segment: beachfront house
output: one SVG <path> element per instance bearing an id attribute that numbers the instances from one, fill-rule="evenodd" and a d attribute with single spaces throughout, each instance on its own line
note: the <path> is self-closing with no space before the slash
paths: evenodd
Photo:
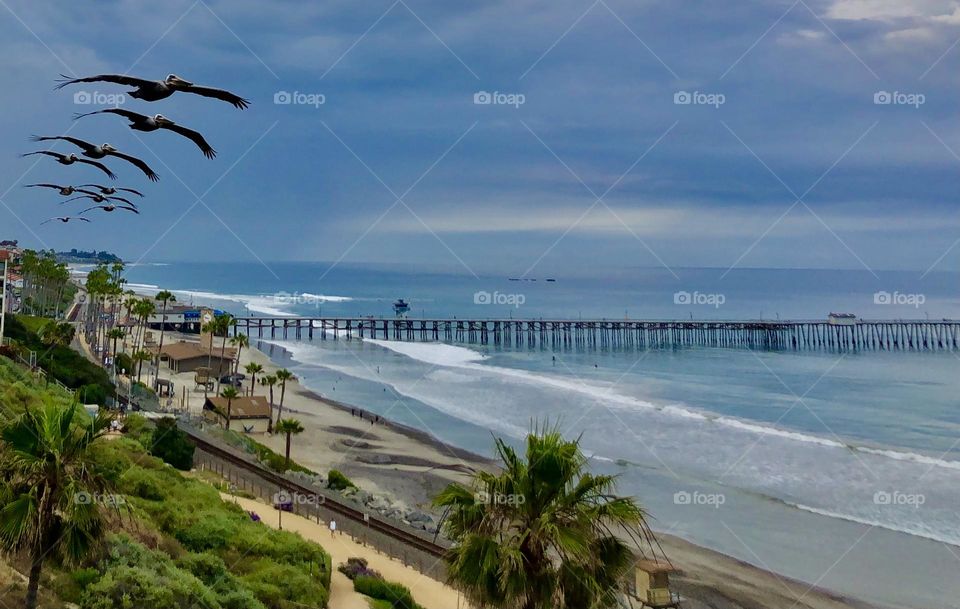
<path id="1" fill-rule="evenodd" d="M 169 344 L 165 344 L 159 353 L 161 361 L 166 361 L 171 371 L 175 373 L 192 372 L 201 367 L 209 367 L 217 377 L 229 373 L 232 369 L 232 362 L 236 354 L 234 349 L 229 347 L 225 349 L 222 358 L 220 349 L 215 346 L 212 351 L 197 343 L 182 341 Z"/>
<path id="2" fill-rule="evenodd" d="M 271 414 L 270 406 L 268 400 L 261 396 L 243 396 L 232 399 L 230 404 L 231 422 L 231 429 L 245 433 L 267 433 Z M 203 415 L 205 420 L 223 427 L 226 425 L 228 400 L 222 397 L 207 397 L 203 407 Z"/>

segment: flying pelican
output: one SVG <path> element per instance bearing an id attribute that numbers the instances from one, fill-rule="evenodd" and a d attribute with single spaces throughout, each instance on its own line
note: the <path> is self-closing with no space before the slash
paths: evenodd
<path id="1" fill-rule="evenodd" d="M 128 200 L 122 197 L 114 196 L 106 196 L 98 193 L 94 193 L 81 190 L 77 192 L 84 192 L 85 194 L 61 201 L 61 205 L 75 200 L 84 199 L 89 199 L 97 203 L 108 203 L 111 201 L 120 201 L 135 208 L 137 206 Z"/>
<path id="2" fill-rule="evenodd" d="M 28 184 L 23 187 L 41 187 L 54 189 L 59 191 L 59 194 L 63 196 L 69 196 L 77 192 L 84 192 L 76 187 L 70 185 L 66 186 L 62 186 L 54 184 L 44 183 L 38 183 L 36 184 Z"/>
<path id="3" fill-rule="evenodd" d="M 158 181 L 159 177 L 145 162 L 135 157 L 120 152 L 115 148 L 107 143 L 98 146 L 77 138 L 66 136 L 33 136 L 30 140 L 39 142 L 43 141 L 60 140 L 69 142 L 83 149 L 82 154 L 90 158 L 101 159 L 107 156 L 113 156 L 124 160 L 136 166 L 152 181 Z"/>
<path id="4" fill-rule="evenodd" d="M 74 120 L 87 116 L 104 113 L 111 113 L 127 118 L 130 122 L 129 127 L 134 130 L 149 132 L 164 129 L 170 130 L 191 140 L 198 146 L 206 157 L 211 159 L 216 156 L 216 151 L 210 146 L 199 132 L 180 126 L 173 121 L 160 114 L 149 116 L 118 108 L 110 108 L 92 112 L 75 115 Z"/>
<path id="5" fill-rule="evenodd" d="M 124 191 L 143 197 L 144 195 L 140 192 L 134 189 L 118 187 L 109 187 L 97 184 L 81 184 L 80 187 L 91 187 L 99 189 L 101 193 L 105 195 L 113 195 L 120 191 Z"/>
<path id="6" fill-rule="evenodd" d="M 135 90 L 128 92 L 131 97 L 150 102 L 165 99 L 177 91 L 192 93 L 229 102 L 238 109 L 244 109 L 249 105 L 249 101 L 225 90 L 195 85 L 191 82 L 183 79 L 174 74 L 169 74 L 164 80 L 152 81 L 124 75 L 112 74 L 106 74 L 74 79 L 62 74 L 62 78 L 55 88 L 59 89 L 71 84 L 86 82 L 108 82 L 137 87 Z"/>
<path id="7" fill-rule="evenodd" d="M 136 214 L 141 213 L 134 207 L 128 207 L 120 205 L 116 205 L 111 203 L 106 205 L 101 205 L 90 207 L 80 212 L 81 215 L 95 209 L 101 209 L 107 212 L 112 212 L 116 209 L 121 209 L 132 212 Z"/>
<path id="8" fill-rule="evenodd" d="M 42 225 L 52 221 L 57 220 L 63 223 L 67 223 L 72 220 L 77 220 L 87 222 L 91 222 L 89 219 L 80 217 L 65 216 L 63 217 L 54 217 L 44 221 L 40 223 Z"/>
<path id="9" fill-rule="evenodd" d="M 117 176 L 111 171 L 104 164 L 84 159 L 79 158 L 74 154 L 65 155 L 51 151 L 36 151 L 20 155 L 24 157 L 38 154 L 50 156 L 56 159 L 59 164 L 66 165 L 70 165 L 76 163 L 82 163 L 91 165 L 96 167 L 105 173 L 110 179 L 116 179 Z"/>

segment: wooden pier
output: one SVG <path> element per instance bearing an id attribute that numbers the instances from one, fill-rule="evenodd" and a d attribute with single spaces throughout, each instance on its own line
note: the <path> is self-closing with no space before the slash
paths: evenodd
<path id="1" fill-rule="evenodd" d="M 252 338 L 314 340 L 367 338 L 384 340 L 459 343 L 521 348 L 622 350 L 660 348 L 704 347 L 742 348 L 762 350 L 893 351 L 960 351 L 960 320 L 862 320 L 849 324 L 833 324 L 825 320 L 763 321 L 700 321 L 492 319 L 485 320 L 381 318 L 295 318 L 241 317 L 235 319 L 234 332 L 243 332 Z"/>

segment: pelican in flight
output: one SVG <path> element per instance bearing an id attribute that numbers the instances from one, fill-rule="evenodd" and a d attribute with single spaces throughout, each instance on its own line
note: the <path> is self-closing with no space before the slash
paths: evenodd
<path id="1" fill-rule="evenodd" d="M 46 220 L 40 223 L 42 225 L 56 220 L 66 224 L 72 220 L 84 221 L 89 223 L 90 221 L 89 219 L 81 217 L 69 216 L 64 216 L 62 217 L 54 217 Z"/>
<path id="2" fill-rule="evenodd" d="M 166 129 L 185 137 L 194 142 L 201 150 L 206 157 L 211 159 L 216 156 L 216 152 L 207 142 L 199 132 L 180 126 L 173 121 L 160 114 L 149 116 L 118 108 L 110 108 L 92 112 L 75 115 L 74 120 L 95 114 L 110 113 L 124 117 L 130 121 L 129 127 L 134 130 L 149 132 L 161 129 Z"/>
<path id="3" fill-rule="evenodd" d="M 81 184 L 80 187 L 90 187 L 99 189 L 101 194 L 108 195 L 113 195 L 120 191 L 128 192 L 143 197 L 142 193 L 134 189 L 118 187 L 109 187 L 97 184 Z"/>
<path id="4" fill-rule="evenodd" d="M 136 205 L 125 198 L 117 196 L 107 196 L 97 193 L 89 192 L 81 190 L 77 192 L 83 192 L 84 194 L 64 200 L 59 204 L 64 204 L 75 200 L 84 199 L 89 199 L 96 203 L 109 203 L 112 201 L 119 201 L 136 208 Z"/>
<path id="5" fill-rule="evenodd" d="M 136 214 L 141 213 L 134 207 L 129 207 L 121 205 L 117 205 L 110 203 L 111 204 L 103 205 L 93 206 L 86 209 L 80 212 L 81 215 L 95 209 L 101 209 L 106 212 L 112 212 L 117 209 L 120 209 L 132 212 Z"/>
<path id="6" fill-rule="evenodd" d="M 55 158 L 57 162 L 63 165 L 71 165 L 75 163 L 81 163 L 91 165 L 96 167 L 105 173 L 110 179 L 115 179 L 118 177 L 102 163 L 79 158 L 74 154 L 67 155 L 50 151 L 36 151 L 20 155 L 24 157 L 35 155 L 45 155 Z"/>
<path id="7" fill-rule="evenodd" d="M 107 156 L 113 156 L 124 160 L 136 166 L 152 181 L 158 181 L 159 177 L 145 162 L 135 157 L 120 152 L 108 143 L 103 144 L 98 146 L 77 138 L 66 136 L 34 136 L 30 139 L 37 142 L 59 140 L 67 141 L 79 147 L 83 150 L 82 154 L 90 158 L 101 159 Z"/>
<path id="8" fill-rule="evenodd" d="M 40 187 L 58 190 L 60 195 L 65 196 L 69 196 L 77 192 L 85 192 L 78 188 L 70 185 L 64 186 L 47 183 L 39 183 L 35 184 L 28 184 L 23 187 Z"/>
<path id="9" fill-rule="evenodd" d="M 228 102 L 239 109 L 244 109 L 249 105 L 249 101 L 239 96 L 222 89 L 200 86 L 181 78 L 174 74 L 169 74 L 164 80 L 156 81 L 142 79 L 125 75 L 111 74 L 104 74 L 93 76 L 73 79 L 61 74 L 62 79 L 55 88 L 59 89 L 71 84 L 90 82 L 107 82 L 137 87 L 135 90 L 127 92 L 131 97 L 150 102 L 164 99 L 179 91 L 214 98 Z"/>

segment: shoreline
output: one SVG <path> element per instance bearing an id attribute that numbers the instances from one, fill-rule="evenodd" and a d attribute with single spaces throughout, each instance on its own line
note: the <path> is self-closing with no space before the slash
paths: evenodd
<path id="1" fill-rule="evenodd" d="M 370 418 L 379 416 L 360 407 L 334 400 L 297 382 L 288 383 L 284 412 L 295 412 L 307 431 L 292 441 L 291 459 L 324 475 L 329 468 L 338 468 L 366 491 L 387 495 L 409 508 L 428 510 L 430 497 L 451 481 L 468 482 L 468 471 L 496 467 L 496 462 L 489 458 L 446 443 L 425 431 L 381 417 L 377 423 L 369 425 Z M 657 538 L 669 558 L 683 573 L 672 578 L 688 609 L 736 609 L 782 607 L 821 609 L 886 609 L 881 605 L 873 604 L 773 572 L 668 533 L 656 532 Z M 258 347 L 254 338 L 241 355 L 241 369 L 249 360 L 261 364 L 267 373 L 296 362 L 282 346 L 279 364 Z M 257 439 L 278 452 L 284 449 L 283 437 L 265 436 Z M 364 419 L 355 415 L 362 412 Z"/>

